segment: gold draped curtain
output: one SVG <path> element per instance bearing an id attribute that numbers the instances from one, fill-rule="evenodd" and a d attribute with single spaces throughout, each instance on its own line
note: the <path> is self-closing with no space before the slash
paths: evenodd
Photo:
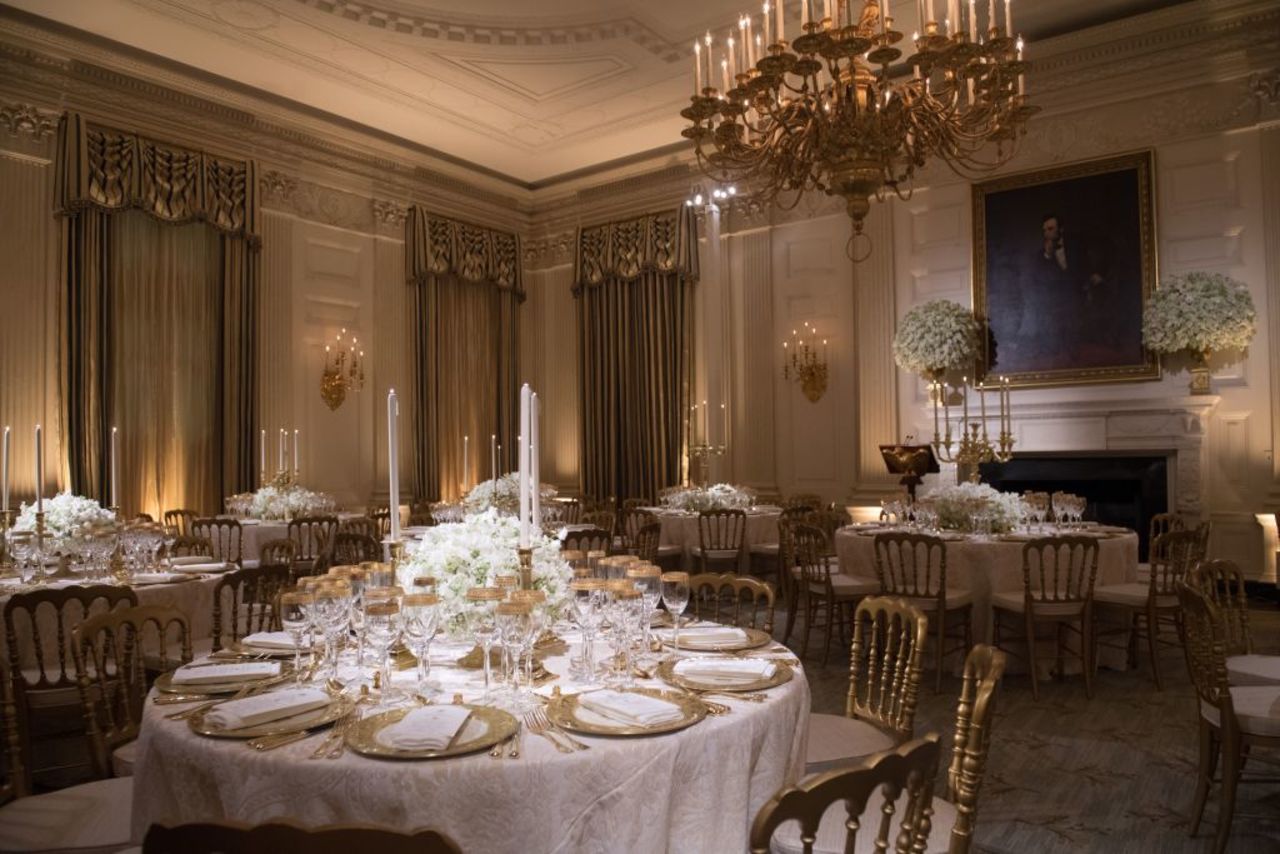
<path id="1" fill-rule="evenodd" d="M 256 423 L 256 309 L 260 261 L 257 228 L 256 170 L 253 162 L 227 159 L 90 122 L 71 112 L 60 121 L 54 205 L 64 221 L 65 285 L 59 328 L 62 424 L 72 491 L 106 502 L 110 501 L 110 428 L 130 426 L 121 449 L 120 496 L 124 513 L 159 512 L 192 500 L 203 513 L 219 510 L 220 496 L 251 488 L 254 480 L 253 442 Z M 166 226 L 194 224 L 169 234 Z M 190 448 L 175 456 L 174 448 L 186 442 Z"/>
<path id="2" fill-rule="evenodd" d="M 517 312 L 524 295 L 520 274 L 520 249 L 518 236 L 440 217 L 413 206 L 406 222 L 406 268 L 411 297 L 411 331 L 414 392 L 411 411 L 413 487 L 418 498 L 453 500 L 466 487 L 491 477 L 490 436 L 501 445 L 500 472 L 514 467 L 519 346 Z M 464 466 L 464 436 L 470 437 Z"/>
<path id="3" fill-rule="evenodd" d="M 679 482 L 684 454 L 684 428 L 689 401 L 692 323 L 691 288 L 698 276 L 696 224 L 691 209 L 685 207 L 583 229 L 578 232 L 574 292 L 578 301 L 583 491 L 595 498 L 655 497 L 660 489 Z"/>

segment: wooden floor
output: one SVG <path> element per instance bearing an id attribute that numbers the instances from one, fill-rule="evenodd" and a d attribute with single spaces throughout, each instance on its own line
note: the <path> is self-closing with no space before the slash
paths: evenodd
<path id="1" fill-rule="evenodd" d="M 1028 676 L 1008 676 L 1000 694 L 989 765 L 981 794 L 976 839 L 979 851 L 1015 854 L 1062 852 L 1107 852 L 1113 854 L 1200 852 L 1209 851 L 1218 816 L 1214 788 L 1197 839 L 1188 838 L 1188 809 L 1193 792 L 1197 757 L 1196 706 L 1180 649 L 1171 647 L 1161 657 L 1164 690 L 1157 693 L 1145 658 L 1136 671 L 1100 671 L 1093 700 L 1086 699 L 1079 676 L 1041 685 L 1041 700 L 1033 701 Z M 1280 853 L 1280 782 L 1241 786 L 1229 852 Z M 847 689 L 847 655 L 838 660 L 834 647 L 829 666 L 807 661 L 815 712 L 842 713 Z M 948 759 L 959 678 L 945 678 L 941 694 L 933 694 L 931 674 L 916 721 L 916 733 L 942 732 Z M 1280 606 L 1258 602 L 1251 615 L 1257 651 L 1280 653 Z M 1271 766 L 1251 761 L 1248 771 L 1280 778 L 1280 754 Z"/>

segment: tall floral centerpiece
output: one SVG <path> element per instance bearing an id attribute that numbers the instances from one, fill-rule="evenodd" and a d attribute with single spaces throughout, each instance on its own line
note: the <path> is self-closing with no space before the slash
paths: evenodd
<path id="1" fill-rule="evenodd" d="M 406 554 L 398 569 L 398 582 L 406 589 L 411 589 L 413 577 L 430 576 L 436 579 L 435 589 L 455 631 L 459 628 L 458 619 L 463 613 L 468 588 L 494 586 L 497 575 L 516 575 L 519 569 L 517 554 L 519 523 L 515 516 L 503 513 L 495 506 L 467 516 L 461 522 L 436 525 L 425 532 L 421 540 L 408 546 Z M 531 536 L 533 589 L 545 592 L 550 613 L 558 613 L 567 601 L 572 572 L 570 565 L 561 557 L 559 541 L 535 531 Z"/>
<path id="2" fill-rule="evenodd" d="M 104 508 L 95 500 L 66 491 L 44 500 L 44 514 L 45 552 L 58 553 L 64 549 L 67 541 L 91 529 L 112 525 L 116 522 L 116 516 L 112 511 Z M 17 531 L 36 531 L 36 506 L 23 503 L 13 527 Z"/>
<path id="3" fill-rule="evenodd" d="M 904 316 L 897 329 L 892 346 L 895 362 L 901 368 L 921 375 L 936 383 L 940 382 L 946 371 L 972 367 L 977 354 L 980 337 L 980 327 L 972 312 L 958 303 L 947 300 L 934 300 L 914 307 Z"/>
<path id="4" fill-rule="evenodd" d="M 1256 309 L 1246 284 L 1223 275 L 1203 272 L 1192 272 L 1167 278 L 1150 298 L 1143 317 L 1143 338 L 1145 346 L 1154 351 L 1166 354 L 1185 352 L 1192 358 L 1190 389 L 1192 394 L 1211 394 L 1208 358 L 1214 351 L 1241 350 L 1247 347 L 1256 332 Z"/>
<path id="5" fill-rule="evenodd" d="M 468 513 L 480 513 L 492 508 L 506 515 L 517 516 L 519 509 L 519 473 L 510 473 L 497 478 L 484 481 L 475 485 L 462 500 L 464 510 Z M 544 503 L 554 499 L 558 492 L 555 487 L 545 484 L 540 484 L 540 494 Z"/>

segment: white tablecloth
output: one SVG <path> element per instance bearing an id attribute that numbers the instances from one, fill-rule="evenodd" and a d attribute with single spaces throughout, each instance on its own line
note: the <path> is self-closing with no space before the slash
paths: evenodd
<path id="1" fill-rule="evenodd" d="M 992 595 L 999 592 L 1024 590 L 1022 559 L 1024 542 L 1008 541 L 993 538 L 966 537 L 947 542 L 947 584 L 949 589 L 967 589 L 973 596 L 972 621 L 975 642 L 992 642 Z M 1099 539 L 1098 569 L 1094 586 L 1132 582 L 1137 579 L 1138 535 L 1134 532 Z M 841 571 L 846 574 L 876 579 L 874 540 L 874 529 L 844 528 L 836 533 L 836 543 Z M 1123 667 L 1124 657 L 1103 648 L 1100 652 L 1100 662 L 1108 666 Z"/>
<path id="2" fill-rule="evenodd" d="M 656 516 L 661 526 L 660 543 L 664 545 L 679 545 L 684 551 L 684 564 L 686 569 L 695 569 L 697 564 L 693 557 L 693 551 L 700 547 L 699 518 L 697 513 L 667 510 L 660 508 L 645 508 Z M 778 524 L 781 514 L 780 510 L 746 511 L 744 538 L 743 571 L 747 568 L 750 547 L 754 545 L 776 545 L 779 540 Z"/>
<path id="3" fill-rule="evenodd" d="M 185 722 L 164 720 L 168 707 L 148 703 L 135 768 L 134 827 L 139 839 L 149 824 L 206 821 L 262 822 L 285 818 L 308 826 L 363 823 L 405 831 L 428 827 L 444 832 L 468 852 L 683 852 L 744 851 L 755 812 L 780 788 L 802 775 L 810 697 L 806 678 L 799 672 L 791 682 L 773 690 L 764 704 L 729 701 L 734 711 L 673 734 L 632 739 L 581 736 L 591 750 L 561 755 L 541 737 L 525 733 L 521 759 L 492 759 L 485 752 L 446 760 L 403 762 L 372 760 L 349 752 L 338 760 L 308 760 L 318 738 L 257 754 L 241 742 L 203 738 L 192 733 Z M 475 673 L 437 666 L 447 696 L 466 680 L 468 698 L 475 693 Z M 545 664 L 552 672 L 567 672 L 566 658 L 550 658 Z M 405 671 L 396 680 L 415 678 Z"/>
<path id="4" fill-rule="evenodd" d="M 135 587 L 140 605 L 167 605 L 177 608 L 188 617 L 194 645 L 211 636 L 213 592 L 218 580 L 216 576 L 198 576 L 190 580 L 167 584 L 145 585 Z M 39 610 L 39 627 L 46 666 L 52 674 L 57 672 L 57 630 L 53 609 L 46 606 Z M 29 624 L 24 618 L 14 621 L 22 667 L 34 667 L 36 663 Z M 16 586 L 16 579 L 0 580 L 0 609 L 10 597 L 6 591 Z M 77 579 L 57 579 L 49 583 L 59 586 L 66 586 L 85 583 Z M 66 634 L 67 645 L 71 643 L 71 629 L 82 620 L 73 620 Z M 0 636 L 0 653 L 7 655 L 7 640 Z M 101 604 L 93 613 L 103 609 Z M 68 656 L 68 668 L 72 659 Z"/>

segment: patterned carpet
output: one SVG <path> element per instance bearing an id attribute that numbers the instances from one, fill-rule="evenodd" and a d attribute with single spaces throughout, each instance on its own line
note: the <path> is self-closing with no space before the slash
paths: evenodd
<path id="1" fill-rule="evenodd" d="M 1027 675 L 1007 676 L 999 697 L 991 754 L 980 798 L 977 843 L 978 851 L 1014 854 L 1064 852 L 1106 852 L 1110 854 L 1209 852 L 1217 821 L 1217 789 L 1212 790 L 1198 837 L 1187 837 L 1189 807 L 1194 787 L 1197 756 L 1195 702 L 1180 648 L 1169 647 L 1161 656 L 1164 691 L 1156 691 L 1146 661 L 1134 672 L 1099 671 L 1094 700 L 1086 699 L 1080 676 L 1041 685 L 1041 700 L 1033 701 Z M 1229 852 L 1280 853 L 1280 782 L 1245 785 L 1240 788 Z M 831 662 L 824 668 L 812 653 L 808 666 L 815 712 L 842 713 L 847 685 L 847 657 L 839 661 L 833 647 Z M 941 731 L 948 756 L 960 679 L 948 678 L 940 695 L 925 686 L 915 732 Z M 1280 652 L 1280 610 L 1275 603 L 1258 603 L 1250 614 L 1258 652 Z M 1252 760 L 1246 771 L 1280 778 L 1280 766 Z"/>

